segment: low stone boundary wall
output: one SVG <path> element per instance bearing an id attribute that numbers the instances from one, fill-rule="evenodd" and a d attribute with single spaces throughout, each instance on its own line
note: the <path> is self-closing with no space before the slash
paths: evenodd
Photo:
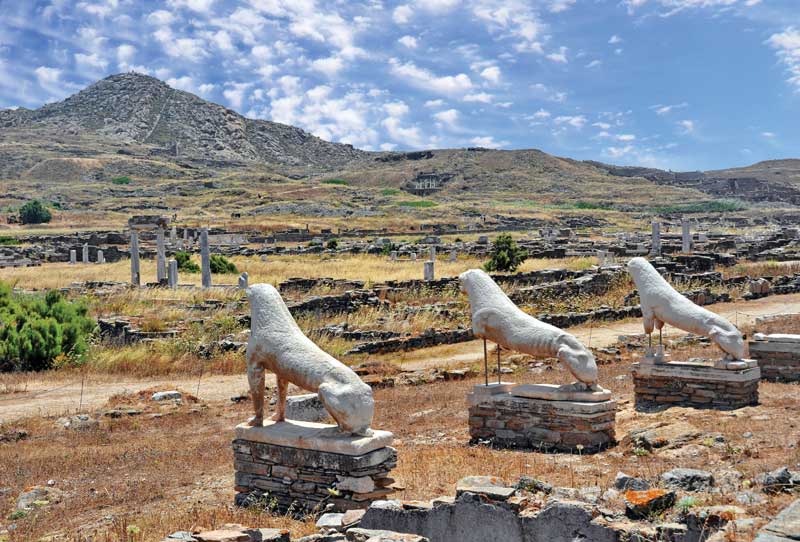
<path id="1" fill-rule="evenodd" d="M 729 410 L 758 404 L 758 386 L 761 374 L 757 367 L 739 370 L 717 369 L 712 366 L 693 363 L 658 363 L 638 362 L 633 364 L 632 370 L 636 407 L 645 409 L 663 406 L 677 406 Z"/>
<path id="2" fill-rule="evenodd" d="M 492 445 L 505 448 L 518 448 L 548 451 L 594 453 L 615 445 L 615 428 L 616 402 L 612 400 L 593 403 L 536 399 L 515 396 L 510 393 L 484 395 L 472 393 L 468 396 L 469 408 L 469 427 L 472 444 L 488 441 Z"/>
<path id="3" fill-rule="evenodd" d="M 395 449 L 387 446 L 359 456 L 353 456 L 236 439 L 233 443 L 235 474 L 235 503 L 239 506 L 262 504 L 272 508 L 275 512 L 298 514 L 324 511 L 329 503 L 337 511 L 367 508 L 371 501 L 384 498 L 395 491 L 390 487 L 395 481 L 388 476 L 397 463 L 397 453 Z"/>
<path id="4" fill-rule="evenodd" d="M 785 382 L 795 382 L 800 381 L 800 342 L 794 342 L 767 339 L 769 340 L 757 340 L 749 342 L 749 348 L 750 356 L 757 361 L 761 371 L 762 379 L 767 380 Z"/>
<path id="5" fill-rule="evenodd" d="M 452 344 L 469 341 L 475 338 L 471 329 L 439 330 L 432 329 L 420 336 L 391 338 L 385 340 L 361 344 L 346 352 L 347 355 L 354 354 L 374 354 L 413 350 L 445 344 Z"/>

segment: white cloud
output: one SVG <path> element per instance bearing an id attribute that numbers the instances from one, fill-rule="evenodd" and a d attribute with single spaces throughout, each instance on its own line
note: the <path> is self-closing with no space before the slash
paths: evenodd
<path id="1" fill-rule="evenodd" d="M 161 27 L 153 33 L 154 38 L 162 45 L 164 51 L 168 56 L 197 63 L 209 55 L 205 48 L 205 41 L 195 38 L 176 38 L 173 34 L 169 27 Z"/>
<path id="2" fill-rule="evenodd" d="M 598 67 L 602 65 L 602 61 L 595 59 L 587 64 L 586 67 L 586 68 L 590 68 L 589 69 Z"/>
<path id="3" fill-rule="evenodd" d="M 468 94 L 463 97 L 463 102 L 475 102 L 484 103 L 488 104 L 492 102 L 493 98 L 491 94 L 480 92 L 482 93 L 476 93 Z"/>
<path id="4" fill-rule="evenodd" d="M 548 38 L 545 33 L 546 27 L 539 17 L 534 5 L 524 0 L 481 0 L 473 3 L 472 12 L 475 17 L 487 25 L 488 30 L 500 39 L 511 39 L 515 41 L 514 48 L 519 52 L 543 53 L 542 43 Z"/>
<path id="5" fill-rule="evenodd" d="M 773 34 L 766 42 L 775 50 L 778 57 L 785 66 L 788 73 L 788 77 L 787 82 L 794 87 L 797 92 L 800 92 L 800 31 L 793 27 L 788 27 L 783 32 Z"/>
<path id="6" fill-rule="evenodd" d="M 440 107 L 444 105 L 444 101 L 440 99 L 435 99 L 437 100 L 429 100 L 424 103 L 424 106 L 430 108 L 436 108 Z"/>
<path id="7" fill-rule="evenodd" d="M 548 111 L 544 109 L 540 109 L 534 113 L 531 117 L 532 119 L 541 120 L 547 119 L 551 117 L 551 113 Z"/>
<path id="8" fill-rule="evenodd" d="M 398 59 L 393 58 L 389 60 L 390 66 L 390 72 L 395 76 L 418 88 L 435 93 L 451 96 L 465 94 L 471 89 L 473 85 L 468 75 L 463 73 L 455 75 L 441 76 L 436 75 L 426 69 L 418 67 L 412 62 L 401 63 Z"/>
<path id="9" fill-rule="evenodd" d="M 682 129 L 682 133 L 686 135 L 694 132 L 696 127 L 693 120 L 686 119 L 678 121 L 678 126 Z"/>
<path id="10" fill-rule="evenodd" d="M 333 77 L 344 68 L 344 63 L 342 59 L 338 57 L 333 56 L 331 57 L 314 60 L 311 64 L 311 68 L 329 77 Z"/>
<path id="11" fill-rule="evenodd" d="M 562 103 L 566 101 L 567 96 L 566 92 L 555 90 L 541 83 L 534 83 L 530 88 L 534 97 L 554 102 Z"/>
<path id="12" fill-rule="evenodd" d="M 199 84 L 198 90 L 199 94 L 203 96 L 207 96 L 216 88 L 216 84 L 205 83 L 200 85 Z"/>
<path id="13" fill-rule="evenodd" d="M 728 8 L 734 6 L 740 6 L 751 7 L 758 4 L 763 0 L 651 0 L 625 0 L 621 3 L 627 7 L 629 14 L 633 15 L 637 9 L 649 3 L 656 5 L 667 10 L 660 15 L 664 17 L 668 17 L 688 9 L 713 8 Z"/>
<path id="14" fill-rule="evenodd" d="M 501 71 L 499 67 L 495 66 L 489 66 L 480 72 L 481 77 L 492 83 L 496 84 L 500 82 L 501 75 Z"/>
<path id="15" fill-rule="evenodd" d="M 777 136 L 774 132 L 764 131 L 765 132 L 761 132 L 762 137 L 764 137 L 770 139 L 774 138 Z"/>
<path id="16" fill-rule="evenodd" d="M 559 13 L 567 10 L 575 4 L 577 0 L 550 0 L 549 7 L 549 11 L 553 13 Z"/>
<path id="17" fill-rule="evenodd" d="M 393 10 L 392 17 L 394 22 L 398 24 L 405 24 L 409 22 L 413 14 L 413 9 L 408 5 L 400 5 Z"/>
<path id="18" fill-rule="evenodd" d="M 568 50 L 565 46 L 561 46 L 557 51 L 546 55 L 546 58 L 558 63 L 567 63 L 568 61 L 566 55 L 567 50 Z"/>
<path id="19" fill-rule="evenodd" d="M 634 151 L 634 147 L 631 145 L 628 145 L 620 147 L 611 146 L 604 149 L 605 154 L 613 158 L 617 159 L 625 156 L 630 154 Z"/>
<path id="20" fill-rule="evenodd" d="M 177 89 L 192 93 L 197 93 L 196 87 L 192 77 L 188 76 L 184 76 L 177 78 L 170 78 L 165 81 L 170 86 Z"/>
<path id="21" fill-rule="evenodd" d="M 130 44 L 122 44 L 117 47 L 116 53 L 117 61 L 119 69 L 126 71 L 130 68 L 130 64 L 136 54 L 137 50 L 136 47 Z"/>
<path id="22" fill-rule="evenodd" d="M 398 42 L 408 48 L 413 49 L 418 46 L 417 40 L 414 36 L 406 35 L 398 39 Z"/>
<path id="23" fill-rule="evenodd" d="M 406 103 L 401 101 L 385 103 L 383 107 L 387 114 L 393 117 L 400 117 L 404 116 L 408 113 L 410 109 Z"/>
<path id="24" fill-rule="evenodd" d="M 158 10 L 149 14 L 147 18 L 147 22 L 154 25 L 160 26 L 164 26 L 169 25 L 175 21 L 175 16 L 171 12 L 164 10 Z"/>
<path id="25" fill-rule="evenodd" d="M 77 53 L 74 56 L 76 64 L 82 69 L 95 70 L 105 70 L 108 65 L 108 61 L 101 57 L 96 53 L 89 54 Z"/>
<path id="26" fill-rule="evenodd" d="M 609 38 L 608 43 L 614 45 L 612 44 L 617 44 L 622 42 L 623 41 L 621 37 L 615 34 Z"/>
<path id="27" fill-rule="evenodd" d="M 479 137 L 475 137 L 470 140 L 475 146 L 487 148 L 496 149 L 506 146 L 510 144 L 508 141 L 495 141 L 492 136 L 481 136 Z"/>
<path id="28" fill-rule="evenodd" d="M 617 141 L 627 142 L 636 140 L 636 136 L 632 134 L 621 134 L 616 136 Z"/>
<path id="29" fill-rule="evenodd" d="M 568 125 L 573 127 L 577 129 L 581 129 L 587 122 L 586 117 L 582 115 L 578 115 L 570 116 L 565 115 L 563 116 L 559 116 L 554 119 L 554 123 L 557 125 Z"/>
<path id="30" fill-rule="evenodd" d="M 662 116 L 668 114 L 674 110 L 684 108 L 688 106 L 688 102 L 681 102 L 683 103 L 669 105 L 657 104 L 650 107 L 655 113 Z"/>
<path id="31" fill-rule="evenodd" d="M 437 112 L 433 116 L 437 121 L 445 126 L 451 130 L 459 130 L 458 122 L 460 118 L 460 113 L 455 109 L 448 109 L 448 110 Z"/>
<path id="32" fill-rule="evenodd" d="M 211 11 L 211 7 L 215 0 L 168 0 L 167 3 L 170 7 L 177 8 L 185 8 L 200 13 L 207 13 Z"/>
<path id="33" fill-rule="evenodd" d="M 604 122 L 596 122 L 592 124 L 592 126 L 600 128 L 602 130 L 607 130 L 611 128 L 611 124 Z"/>
<path id="34" fill-rule="evenodd" d="M 248 90 L 252 85 L 252 83 L 225 82 L 226 87 L 223 91 L 223 95 L 229 103 L 232 108 L 240 111 L 244 103 L 244 99 Z"/>
<path id="35" fill-rule="evenodd" d="M 45 87 L 57 84 L 59 81 L 62 71 L 57 68 L 41 66 L 34 70 L 38 82 L 40 86 Z"/>

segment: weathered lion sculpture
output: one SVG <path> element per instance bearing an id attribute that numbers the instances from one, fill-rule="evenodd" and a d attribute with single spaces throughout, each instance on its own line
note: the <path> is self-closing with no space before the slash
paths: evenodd
<path id="1" fill-rule="evenodd" d="M 459 277 L 463 289 L 468 295 L 471 308 L 473 331 L 476 337 L 488 339 L 506 348 L 531 355 L 557 357 L 578 380 L 593 389 L 597 388 L 598 370 L 592 353 L 574 336 L 560 329 L 539 320 L 525 313 L 514 304 L 488 274 L 477 268 L 462 273 Z"/>
<path id="2" fill-rule="evenodd" d="M 251 332 L 246 352 L 248 380 L 256 415 L 248 423 L 253 426 L 260 426 L 263 421 L 265 379 L 264 370 L 269 370 L 276 374 L 278 397 L 277 410 L 273 421 L 284 421 L 288 383 L 292 383 L 308 391 L 317 392 L 322 403 L 337 423 L 342 432 L 359 435 L 369 436 L 374 413 L 374 401 L 371 388 L 366 384 L 349 368 L 322 350 L 302 333 L 276 289 L 268 284 L 256 284 L 246 290 L 251 307 Z"/>
<path id="3" fill-rule="evenodd" d="M 645 258 L 637 257 L 630 260 L 627 266 L 636 285 L 640 298 L 645 332 L 649 335 L 656 329 L 661 330 L 665 323 L 688 332 L 708 337 L 733 359 L 743 359 L 745 355 L 745 345 L 742 333 L 725 318 L 695 304 L 675 290 Z"/>

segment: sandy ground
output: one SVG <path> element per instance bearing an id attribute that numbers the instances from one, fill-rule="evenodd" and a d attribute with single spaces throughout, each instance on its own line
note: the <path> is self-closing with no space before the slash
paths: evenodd
<path id="1" fill-rule="evenodd" d="M 89 375 L 82 386 L 80 377 L 63 378 L 57 374 L 32 375 L 30 380 L 20 384 L 21 391 L 0 396 L 0 424 L 31 416 L 58 416 L 102 407 L 113 394 L 132 393 L 152 387 L 178 388 L 199 396 L 204 402 L 223 402 L 247 390 L 246 375 L 203 376 L 198 383 L 198 377 L 178 378 L 130 379 L 122 381 L 118 377 L 103 375 Z M 481 340 L 466 343 L 442 346 L 418 351 L 403 356 L 402 367 L 408 370 L 470 364 L 482 359 L 483 348 Z M 717 304 L 707 307 L 741 326 L 752 325 L 756 317 L 797 311 L 800 306 L 800 293 L 781 296 L 774 296 L 754 301 Z M 596 347 L 612 346 L 620 336 L 642 333 L 641 321 L 612 322 L 592 327 L 579 326 L 569 330 L 586 344 Z M 664 336 L 682 336 L 682 331 L 668 328 Z"/>

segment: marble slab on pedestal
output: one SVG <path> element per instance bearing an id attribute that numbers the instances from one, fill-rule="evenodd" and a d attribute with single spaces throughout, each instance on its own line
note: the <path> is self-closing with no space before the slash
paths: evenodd
<path id="1" fill-rule="evenodd" d="M 391 445 L 393 440 L 393 433 L 386 431 L 374 430 L 371 436 L 361 436 L 340 433 L 337 426 L 327 424 L 290 420 L 281 422 L 265 421 L 262 427 L 251 427 L 246 422 L 235 427 L 236 439 L 288 447 L 326 452 L 354 456 L 359 456 Z"/>
<path id="2" fill-rule="evenodd" d="M 601 402 L 611 400 L 611 392 L 602 388 L 596 391 L 576 389 L 573 385 L 535 384 L 521 384 L 513 387 L 510 392 L 513 396 L 526 398 L 559 401 L 582 402 Z"/>

